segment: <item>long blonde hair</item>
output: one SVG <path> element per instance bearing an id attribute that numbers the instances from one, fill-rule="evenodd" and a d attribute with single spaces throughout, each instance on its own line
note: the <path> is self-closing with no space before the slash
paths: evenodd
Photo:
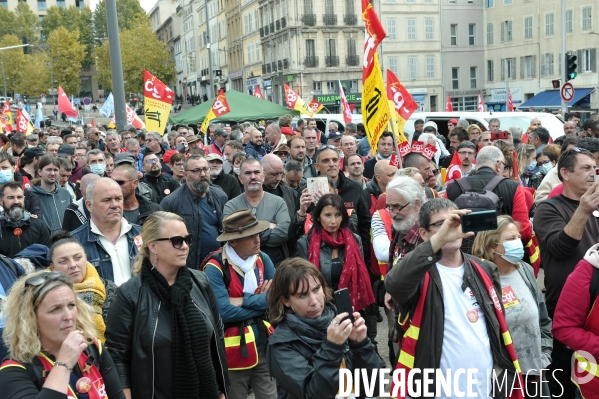
<path id="1" fill-rule="evenodd" d="M 472 255 L 473 255 L 485 260 L 493 261 L 494 257 L 494 249 L 497 245 L 501 233 L 507 229 L 510 224 L 515 225 L 519 230 L 521 225 L 508 215 L 502 215 L 497 217 L 497 225 L 499 227 L 495 230 L 484 231 L 477 233 L 476 237 L 473 244 Z"/>
<path id="2" fill-rule="evenodd" d="M 143 261 L 146 259 L 150 259 L 150 251 L 147 244 L 149 242 L 160 238 L 162 231 L 162 224 L 167 221 L 179 221 L 184 222 L 184 219 L 178 215 L 174 213 L 162 211 L 158 211 L 151 214 L 144 222 L 141 233 L 143 242 L 142 246 L 136 258 L 133 268 L 133 274 L 137 274 L 141 272 Z"/>
<path id="3" fill-rule="evenodd" d="M 45 281 L 39 286 L 26 286 L 26 279 L 50 273 L 46 271 L 39 271 L 21 277 L 13 285 L 7 298 L 2 305 L 2 309 L 6 322 L 2 337 L 12 359 L 24 363 L 29 363 L 42 350 L 40 338 L 38 334 L 37 309 L 48 293 L 54 289 L 64 285 L 68 286 L 73 292 L 77 309 L 76 329 L 82 331 L 86 338 L 96 338 L 97 334 L 92 317 L 93 312 L 90 306 L 77 296 L 73 288 L 73 284 L 69 278 L 62 273 L 51 279 Z"/>

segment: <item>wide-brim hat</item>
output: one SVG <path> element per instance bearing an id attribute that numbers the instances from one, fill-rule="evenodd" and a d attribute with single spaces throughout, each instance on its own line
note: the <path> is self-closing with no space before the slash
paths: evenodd
<path id="1" fill-rule="evenodd" d="M 217 241 L 222 242 L 248 237 L 262 232 L 269 228 L 269 222 L 263 221 L 259 221 L 252 213 L 249 209 L 241 209 L 230 214 L 223 219 L 223 223 L 224 229 L 222 234 L 217 237 Z"/>

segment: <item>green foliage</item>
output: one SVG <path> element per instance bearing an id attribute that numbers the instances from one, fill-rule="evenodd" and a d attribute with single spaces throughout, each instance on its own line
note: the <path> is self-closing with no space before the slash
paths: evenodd
<path id="1" fill-rule="evenodd" d="M 148 19 L 145 11 L 141 6 L 139 0 L 116 0 L 119 30 L 130 29 L 135 25 L 135 21 L 139 18 Z M 96 46 L 100 46 L 104 40 L 108 38 L 107 29 L 106 6 L 105 0 L 101 0 L 97 5 L 93 13 L 93 30 Z"/>
<path id="2" fill-rule="evenodd" d="M 22 48 L 0 51 L 0 60 L 3 64 L 7 93 L 14 93 L 21 80 L 25 77 L 23 67 L 31 59 L 31 55 L 24 55 Z M 5 35 L 0 41 L 0 47 L 6 47 L 23 44 L 22 43 L 21 39 L 13 35 Z M 4 90 L 4 81 L 0 79 L 0 89 Z"/>
<path id="3" fill-rule="evenodd" d="M 15 14 L 6 7 L 0 7 L 0 38 L 13 33 L 13 25 L 14 27 L 16 17 Z"/>
<path id="4" fill-rule="evenodd" d="M 37 97 L 42 93 L 47 93 L 50 87 L 50 74 L 47 54 L 41 53 L 34 56 L 27 55 L 27 60 L 21 67 L 22 77 L 15 86 L 15 92 L 23 94 L 29 97 Z"/>
<path id="5" fill-rule="evenodd" d="M 15 18 L 11 33 L 20 39 L 23 37 L 27 37 L 30 43 L 34 42 L 37 38 L 36 31 L 39 27 L 39 21 L 38 16 L 34 13 L 26 2 L 19 2 L 15 10 Z"/>
<path id="6" fill-rule="evenodd" d="M 47 40 L 50 51 L 50 57 L 52 64 L 54 79 L 58 81 L 57 85 L 61 85 L 67 94 L 79 94 L 80 90 L 80 74 L 82 63 L 85 57 L 85 47 L 80 41 L 79 30 L 68 30 L 61 26 L 50 33 Z"/>

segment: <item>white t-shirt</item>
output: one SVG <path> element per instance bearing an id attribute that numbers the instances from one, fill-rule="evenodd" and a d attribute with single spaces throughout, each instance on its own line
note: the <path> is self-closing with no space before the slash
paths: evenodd
<path id="1" fill-rule="evenodd" d="M 493 361 L 484 314 L 471 289 L 462 290 L 464 270 L 464 264 L 457 268 L 444 267 L 437 262 L 436 267 L 440 274 L 443 290 L 444 314 L 444 333 L 440 365 L 441 370 L 446 376 L 447 370 L 451 369 L 452 377 L 457 369 L 466 369 L 459 379 L 459 383 L 457 387 L 452 384 L 452 395 L 446 397 L 444 391 L 439 392 L 437 398 L 447 398 L 456 396 L 456 388 L 467 396 L 467 369 L 479 369 L 474 375 L 477 383 L 471 389 L 479 398 L 490 398 L 489 391 L 492 387 L 488 378 L 493 368 Z"/>

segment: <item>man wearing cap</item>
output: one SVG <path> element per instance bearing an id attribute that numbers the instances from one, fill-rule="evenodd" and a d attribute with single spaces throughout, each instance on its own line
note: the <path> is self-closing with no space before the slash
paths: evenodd
<path id="1" fill-rule="evenodd" d="M 41 148 L 35 147 L 33 148 L 27 148 L 24 152 L 22 157 L 20 161 L 20 165 L 19 172 L 30 181 L 34 179 L 37 168 L 37 164 L 40 158 L 45 155 L 44 151 Z"/>
<path id="2" fill-rule="evenodd" d="M 157 204 L 157 199 L 151 187 L 147 183 L 139 181 L 136 193 L 140 195 L 149 201 Z M 128 153 L 121 153 L 116 155 L 114 161 L 115 167 L 122 164 L 128 164 L 132 166 L 136 169 L 136 161 L 134 155 L 127 152 Z M 137 170 L 137 178 L 139 179 L 143 178 L 143 174 Z"/>
<path id="3" fill-rule="evenodd" d="M 221 156 L 214 154 L 208 154 L 205 158 L 210 168 L 210 177 L 212 184 L 219 186 L 226 194 L 228 200 L 232 199 L 241 194 L 241 188 L 237 180 L 237 178 L 229 174 L 225 174 L 223 167 L 223 160 Z"/>
<path id="4" fill-rule="evenodd" d="M 390 160 L 392 154 L 395 149 L 394 146 L 394 140 L 393 133 L 388 131 L 384 131 L 379 140 L 377 144 L 377 156 L 369 160 L 364 164 L 364 177 L 365 177 L 371 180 L 374 176 L 374 167 L 378 160 L 384 159 L 386 160 Z"/>
<path id="5" fill-rule="evenodd" d="M 248 156 L 261 160 L 263 156 L 267 153 L 263 145 L 264 141 L 262 134 L 259 129 L 252 129 L 250 135 L 250 142 L 246 144 L 244 150 Z"/>
<path id="6" fill-rule="evenodd" d="M 120 163 L 113 171 L 111 177 L 121 188 L 123 195 L 123 217 L 131 224 L 136 224 L 142 226 L 146 218 L 152 213 L 156 211 L 163 211 L 160 206 L 148 200 L 138 193 L 137 190 L 139 183 L 137 172 L 132 165 L 125 163 Z"/>
<path id="7" fill-rule="evenodd" d="M 343 155 L 340 142 L 343 135 L 342 133 L 336 130 L 334 130 L 329 132 L 328 140 L 327 144 L 334 146 L 337 150 L 339 155 L 342 157 Z"/>
<path id="8" fill-rule="evenodd" d="M 141 181 L 148 184 L 152 189 L 153 193 L 157 199 L 159 205 L 164 198 L 179 188 L 180 184 L 173 178 L 169 175 L 162 173 L 162 167 L 160 158 L 156 154 L 150 153 L 146 153 L 143 157 L 143 169 L 145 176 Z"/>
<path id="9" fill-rule="evenodd" d="M 26 136 L 26 139 L 28 148 L 38 147 L 38 140 L 39 139 L 37 134 L 30 134 Z"/>
<path id="10" fill-rule="evenodd" d="M 202 268 L 209 280 L 217 300 L 221 318 L 225 325 L 225 343 L 230 384 L 227 390 L 227 398 L 232 399 L 247 399 L 250 382 L 256 398 L 263 399 L 273 399 L 277 398 L 276 381 L 270 377 L 265 354 L 267 337 L 274 331 L 270 324 L 262 318 L 268 309 L 267 297 L 275 271 L 273 263 L 267 254 L 260 250 L 261 245 L 260 234 L 269 229 L 269 222 L 258 220 L 249 209 L 240 209 L 227 216 L 223 221 L 224 231 L 216 240 L 225 243 L 224 247 L 212 253 Z M 244 329 L 246 326 L 252 329 L 246 333 Z M 240 338 L 240 332 L 245 336 Z"/>
<path id="11" fill-rule="evenodd" d="M 279 143 L 279 144 L 272 152 L 272 154 L 276 155 L 278 157 L 283 161 L 289 156 L 289 146 L 285 143 Z"/>
<path id="12" fill-rule="evenodd" d="M 186 138 L 188 145 L 190 154 L 198 154 L 202 155 L 204 151 L 203 146 L 198 136 L 194 135 L 187 135 Z"/>
<path id="13" fill-rule="evenodd" d="M 456 119 L 450 119 L 447 124 L 449 134 L 455 128 L 458 123 L 458 120 Z"/>
<path id="14" fill-rule="evenodd" d="M 205 148 L 206 154 L 216 154 L 222 157 L 223 155 L 224 146 L 226 143 L 228 138 L 228 134 L 225 129 L 221 128 L 217 128 L 214 132 L 214 142 Z"/>
<path id="15" fill-rule="evenodd" d="M 160 204 L 165 211 L 175 213 L 183 218 L 189 232 L 193 237 L 193 242 L 190 248 L 186 266 L 198 270 L 202 261 L 210 252 L 218 249 L 221 245 L 215 240 L 222 230 L 223 209 L 227 199 L 226 195 L 219 187 L 210 184 L 210 169 L 206 160 L 203 156 L 195 154 L 185 159 L 185 184 L 179 189 L 164 199 Z"/>

